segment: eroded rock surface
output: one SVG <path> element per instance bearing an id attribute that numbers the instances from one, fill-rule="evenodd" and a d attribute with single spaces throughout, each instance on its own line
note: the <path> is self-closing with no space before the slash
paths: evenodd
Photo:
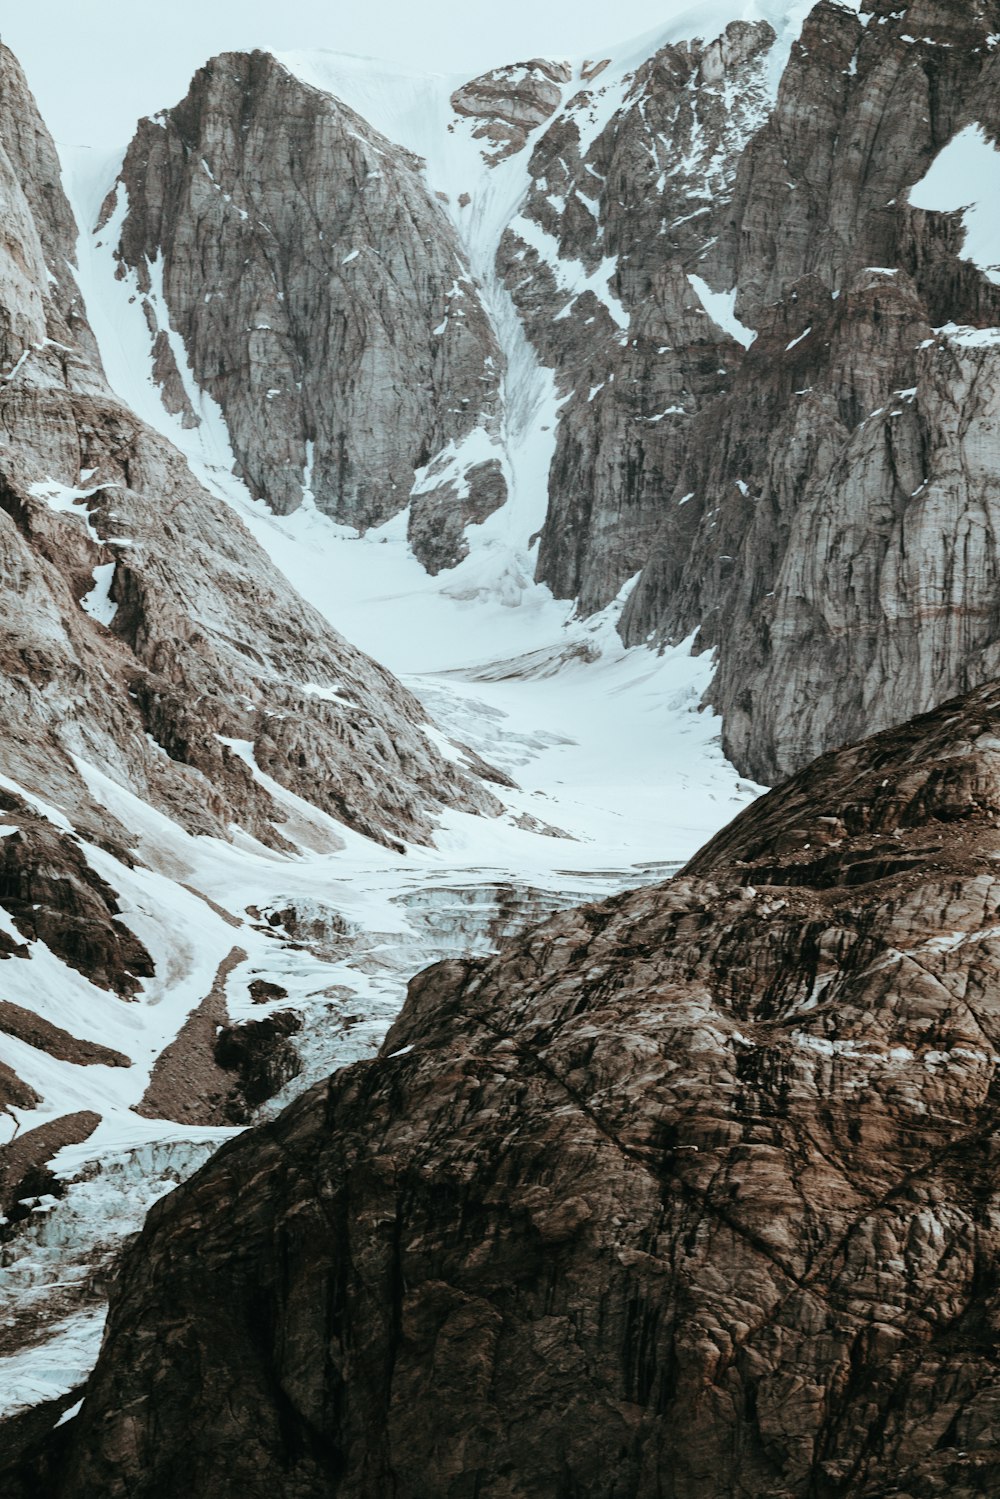
<path id="1" fill-rule="evenodd" d="M 627 645 L 694 639 L 719 657 L 711 701 L 724 717 L 726 749 L 742 770 L 772 784 L 846 738 L 898 721 L 994 674 L 998 632 L 991 587 L 998 565 L 995 506 L 998 340 L 980 332 L 1000 326 L 1000 286 L 971 260 L 962 213 L 913 208 L 909 194 L 955 135 L 975 125 L 990 142 L 1000 139 L 997 93 L 1000 8 L 955 0 L 871 1 L 860 8 L 823 0 L 808 14 L 773 97 L 776 36 L 767 22 L 734 21 L 719 35 L 665 46 L 622 79 L 602 72 L 586 80 L 536 139 L 528 166 L 531 187 L 500 245 L 496 263 L 541 360 L 555 369 L 562 405 L 537 577 L 586 613 L 604 608 L 638 574 L 621 626 Z"/>
<path id="2" fill-rule="evenodd" d="M 617 86 L 600 71 L 583 85 L 533 148 L 529 193 L 498 248 L 497 264 L 541 359 L 556 369 L 559 388 L 571 398 L 560 414 L 557 446 L 549 480 L 549 507 L 539 552 L 538 575 L 561 598 L 577 598 L 584 613 L 604 607 L 642 566 L 677 480 L 689 424 L 723 387 L 742 350 L 708 315 L 687 272 L 700 271 L 726 214 L 741 150 L 768 113 L 767 59 L 776 35 L 768 23 L 732 22 L 720 38 L 665 46 Z"/>
<path id="3" fill-rule="evenodd" d="M 478 121 L 474 136 L 489 143 L 483 152 L 492 164 L 524 148 L 530 134 L 552 116 L 561 101 L 563 85 L 572 78 L 570 65 L 536 58 L 528 62 L 497 68 L 467 83 L 452 94 L 451 104 L 457 114 L 472 117 Z"/>
<path id="4" fill-rule="evenodd" d="M 349 645 L 297 596 L 230 508 L 200 487 L 178 452 L 134 416 L 107 388 L 72 277 L 75 234 L 52 146 L 15 60 L 5 51 L 0 56 L 0 168 L 12 206 L 0 252 L 0 305 L 5 327 L 0 388 L 0 567 L 5 613 L 0 701 L 0 756 L 5 774 L 66 811 L 76 828 L 97 842 L 127 849 L 130 835 L 95 804 L 83 769 L 94 767 L 191 830 L 228 838 L 235 823 L 275 848 L 301 833 L 302 815 L 281 797 L 283 788 L 382 843 L 429 838 L 435 810 L 446 803 L 489 812 L 496 804 L 426 740 L 421 706 L 383 669 Z M 14 859 L 16 842 L 0 857 Z"/>
<path id="5" fill-rule="evenodd" d="M 281 514 L 296 509 L 307 494 L 325 514 L 365 530 L 406 508 L 417 470 L 480 427 L 496 433 L 502 358 L 454 230 L 425 184 L 417 158 L 384 138 L 345 104 L 295 78 L 271 53 L 223 54 L 196 74 L 187 97 L 173 109 L 141 123 L 104 214 L 116 214 L 106 233 L 120 233 L 121 267 L 136 272 L 151 328 L 162 336 L 161 381 L 171 407 L 198 421 L 185 387 L 192 382 L 220 403 L 242 473 L 251 490 Z M 170 328 L 180 337 L 186 381 L 170 351 Z"/>
<path id="6" fill-rule="evenodd" d="M 628 643 L 697 636 L 701 648 L 719 648 L 719 669 L 711 697 L 724 716 L 726 749 L 743 769 L 771 783 L 842 740 L 891 723 L 994 675 L 997 631 L 990 581 L 997 569 L 995 497 L 998 341 L 975 330 L 1000 325 L 1000 287 L 966 256 L 962 216 L 914 209 L 908 197 L 943 147 L 973 121 L 997 138 L 997 8 L 943 0 L 865 5 L 861 16 L 825 0 L 809 16 L 784 74 L 775 109 L 741 155 L 730 200 L 702 273 L 718 291 L 735 287 L 735 313 L 759 333 L 727 391 L 705 407 L 690 425 L 682 467 L 622 626 Z"/>
<path id="7" fill-rule="evenodd" d="M 103 1088 L 99 1070 L 136 1063 L 135 1099 L 152 1056 L 142 1040 L 142 1003 L 174 999 L 197 952 L 171 902 L 191 871 L 175 863 L 169 844 L 182 831 L 230 842 L 251 838 L 273 852 L 338 851 L 346 827 L 394 849 L 430 839 L 442 807 L 493 813 L 496 800 L 428 739 L 424 710 L 391 675 L 342 639 L 292 588 L 228 506 L 201 487 L 177 449 L 138 419 L 107 385 L 75 280 L 76 227 L 61 187 L 58 160 L 17 62 L 0 46 L 0 482 L 0 1026 L 2 1039 L 0 1187 L 10 1235 L 32 1226 L 23 1201 L 58 1194 L 46 1164 L 64 1145 L 88 1138 L 101 1118 L 89 1105 L 129 1095 L 129 1074 Z M 152 1113 L 187 1122 L 244 1120 L 269 1083 L 265 1035 L 245 1068 L 215 1068 L 216 1030 L 207 1023 L 185 1060 L 199 1063 L 170 1090 L 159 1081 L 177 1054 L 168 1043 L 171 1021 L 155 1042 L 162 1055 Z M 7 1251 L 23 1305 L 4 1314 L 4 1355 L 39 1333 L 44 1269 L 36 1272 L 22 1235 Z M 87 1222 L 63 1230 L 67 1275 L 54 1277 L 58 1305 L 94 1230 Z M 102 1044 L 101 989 L 123 1002 L 115 1048 Z M 291 1068 L 286 1039 L 275 1035 L 272 1083 L 279 1088 Z M 38 1114 L 39 1127 L 23 1129 L 19 1111 Z M 207 903 L 233 927 L 240 918 Z"/>
<path id="8" fill-rule="evenodd" d="M 227 1146 L 199 1175 L 156 1206 L 121 1272 L 103 1351 L 54 1491 L 61 1496 L 365 1496 L 618 1499 L 974 1498 L 1000 1486 L 997 1432 L 1000 1253 L 995 1076 L 1000 1045 L 1000 689 L 990 686 L 852 749 L 829 755 L 742 815 L 669 884 L 558 915 L 490 960 L 449 961 L 419 976 L 378 1060 L 336 1074 L 268 1125 Z"/>
<path id="9" fill-rule="evenodd" d="M 831 746 L 919 711 L 992 675 L 999 629 L 988 596 L 999 564 L 991 475 L 997 468 L 994 389 L 1000 343 L 975 336 L 1000 324 L 1000 285 L 970 260 L 962 214 L 914 208 L 909 195 L 944 147 L 971 126 L 998 140 L 999 0 L 866 0 L 862 7 L 819 0 L 790 50 L 768 22 L 742 20 L 660 48 L 638 63 L 599 59 L 580 68 L 536 59 L 486 73 L 453 92 L 449 130 L 472 135 L 493 182 L 524 166 L 527 187 L 504 231 L 490 185 L 439 203 L 417 159 L 266 53 L 226 54 L 198 73 L 184 102 L 139 128 L 105 226 L 146 309 L 160 382 L 170 407 L 197 422 L 200 389 L 220 402 L 247 483 L 281 512 L 310 498 L 335 519 L 367 527 L 409 506 L 408 541 L 433 574 L 461 563 L 479 526 L 508 498 L 518 397 L 506 389 L 498 329 L 519 361 L 503 295 L 468 274 L 487 224 L 500 235 L 494 269 L 540 362 L 553 370 L 559 403 L 536 577 L 585 614 L 605 609 L 635 582 L 620 629 L 628 645 L 694 640 L 719 658 L 711 702 L 724 716 L 726 748 L 741 770 L 771 784 Z"/>

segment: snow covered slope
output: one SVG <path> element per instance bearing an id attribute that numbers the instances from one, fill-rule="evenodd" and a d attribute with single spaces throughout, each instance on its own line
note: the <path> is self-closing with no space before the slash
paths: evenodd
<path id="1" fill-rule="evenodd" d="M 468 557 L 432 579 L 411 553 L 405 512 L 362 534 L 328 519 L 311 500 L 307 462 L 302 506 L 280 517 L 236 477 L 230 435 L 221 411 L 194 379 L 164 291 L 163 263 L 123 275 L 115 254 L 127 204 L 123 195 L 95 233 L 119 160 L 67 155 L 63 171 L 80 227 L 75 276 L 111 387 L 121 402 L 182 451 L 195 478 L 231 509 L 299 595 L 345 636 L 398 674 L 430 711 L 428 746 L 458 767 L 494 766 L 514 784 L 493 784 L 504 811 L 493 820 L 455 809 L 439 814 L 432 844 L 391 852 L 272 775 L 249 737 L 226 725 L 215 736 L 228 765 L 281 811 L 284 846 L 270 847 L 244 830 L 206 837 L 153 803 L 112 764 L 78 752 L 73 766 L 94 807 L 132 834 L 129 863 L 88 837 L 81 847 L 90 866 L 115 891 L 123 923 L 141 938 L 156 971 L 128 1006 L 69 968 L 39 940 L 3 974 L 18 974 L 9 998 L 81 1040 L 116 1049 L 131 1066 L 83 1065 L 0 1034 L 0 1057 L 41 1100 L 10 1108 L 5 1129 L 12 1140 L 73 1114 L 98 1119 L 89 1135 L 57 1153 L 12 1232 L 0 1290 L 9 1324 L 0 1373 L 12 1408 L 79 1379 L 99 1333 L 100 1274 L 152 1199 L 202 1160 L 230 1128 L 212 1045 L 218 1026 L 245 1027 L 293 1010 L 302 1026 L 292 1039 L 300 1070 L 266 1107 L 273 1107 L 327 1069 L 373 1052 L 400 1003 L 406 978 L 430 960 L 464 950 L 483 950 L 550 907 L 658 877 L 687 857 L 757 791 L 723 760 L 717 719 L 699 709 L 712 661 L 691 655 L 691 641 L 659 653 L 624 649 L 614 628 L 634 579 L 604 609 L 584 620 L 533 578 L 560 405 L 567 397 L 529 342 L 507 286 L 496 270 L 496 249 L 529 190 L 531 146 L 566 110 L 595 137 L 621 104 L 635 68 L 664 44 L 726 24 L 732 7 L 700 7 L 665 30 L 620 50 L 599 73 L 575 58 L 555 112 L 519 152 L 490 165 L 472 118 L 456 116 L 449 99 L 460 80 L 388 76 L 369 64 L 312 53 L 280 59 L 302 82 L 343 99 L 388 137 L 426 160 L 426 179 L 458 233 L 504 362 L 500 441 L 509 500 L 480 524 L 468 527 Z M 120 629 L 120 607 L 103 556 L 91 570 L 81 602 L 96 627 Z M 180 1045 L 183 1068 L 212 1103 L 202 1123 L 186 1095 L 169 1101 L 173 1117 L 149 1116 L 150 1097 L 161 1110 Z M 171 350 L 186 402 L 167 412 L 154 368 Z M 566 286 L 614 306 L 611 265 Z M 307 697 L 336 704 L 342 692 L 329 672 L 295 682 Z M 777 6 L 777 61 L 795 26 Z M 39 812 L 59 827 L 66 810 L 48 800 Z M 74 508 L 77 490 L 65 483 L 53 497 Z"/>

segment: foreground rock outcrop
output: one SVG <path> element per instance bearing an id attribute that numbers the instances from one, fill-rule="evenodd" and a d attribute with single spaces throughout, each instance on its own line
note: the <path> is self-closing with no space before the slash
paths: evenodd
<path id="1" fill-rule="evenodd" d="M 235 1142 L 154 1210 L 121 1271 L 103 1350 L 51 1492 L 62 1499 L 233 1496 L 598 1499 L 883 1499 L 971 1499 L 1000 1487 L 996 1065 L 1000 1046 L 1000 689 L 992 685 L 857 747 L 827 756 L 744 813 L 671 883 L 556 916 L 492 960 L 444 963 L 419 976 L 379 1059 L 336 1074 L 267 1126 Z"/>

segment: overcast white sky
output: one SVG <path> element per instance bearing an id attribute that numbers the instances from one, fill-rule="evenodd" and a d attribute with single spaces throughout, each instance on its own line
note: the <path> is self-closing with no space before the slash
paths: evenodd
<path id="1" fill-rule="evenodd" d="M 0 37 L 20 58 L 50 129 L 61 144 L 116 145 L 128 141 L 137 118 L 182 98 L 193 70 L 217 51 L 257 45 L 285 50 L 320 47 L 372 56 L 433 71 L 474 73 L 497 63 L 534 55 L 571 56 L 653 29 L 692 0 L 617 0 L 611 5 L 593 0 L 379 0 L 160 0 L 28 0 L 16 5 L 10 0 L 0 9 Z"/>

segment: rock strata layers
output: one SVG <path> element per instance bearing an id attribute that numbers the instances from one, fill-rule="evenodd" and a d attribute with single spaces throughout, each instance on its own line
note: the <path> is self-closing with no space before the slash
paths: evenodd
<path id="1" fill-rule="evenodd" d="M 974 1499 L 1000 1485 L 996 1069 L 1000 1044 L 1000 691 L 993 685 L 816 764 L 745 812 L 668 884 L 558 915 L 490 960 L 449 961 L 419 976 L 378 1060 L 335 1074 L 266 1126 L 225 1147 L 202 1172 L 155 1207 L 118 1280 L 103 1350 L 52 1492 L 81 1499 L 236 1496 L 570 1499 L 885 1499 Z"/>
<path id="2" fill-rule="evenodd" d="M 451 104 L 456 114 L 473 118 L 478 122 L 473 135 L 490 143 L 483 153 L 492 165 L 523 149 L 530 134 L 552 116 L 562 99 L 562 86 L 572 78 L 572 68 L 568 65 L 535 58 L 529 62 L 502 67 L 480 76 L 455 91 L 451 96 Z"/>

